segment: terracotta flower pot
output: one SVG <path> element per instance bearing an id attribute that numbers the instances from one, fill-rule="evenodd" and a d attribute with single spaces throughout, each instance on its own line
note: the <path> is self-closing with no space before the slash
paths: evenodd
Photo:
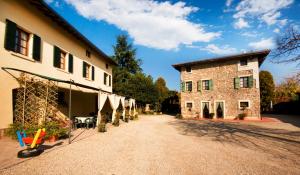
<path id="1" fill-rule="evenodd" d="M 48 139 L 49 141 L 50 142 L 56 142 L 57 140 L 57 136 L 52 136 Z"/>

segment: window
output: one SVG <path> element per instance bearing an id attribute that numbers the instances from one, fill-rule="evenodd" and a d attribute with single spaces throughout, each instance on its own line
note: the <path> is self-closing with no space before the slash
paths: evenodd
<path id="1" fill-rule="evenodd" d="M 19 28 L 18 27 L 16 31 L 15 42 L 15 52 L 19 53 L 23 55 L 28 56 L 28 45 L 29 37 L 29 33 L 26 32 Z"/>
<path id="2" fill-rule="evenodd" d="M 239 108 L 241 109 L 245 109 L 250 107 L 249 101 L 239 101 Z"/>
<path id="3" fill-rule="evenodd" d="M 192 81 L 187 81 L 186 84 L 186 91 L 187 91 L 191 92 L 192 90 Z"/>
<path id="4" fill-rule="evenodd" d="M 241 59 L 240 62 L 240 66 L 246 66 L 248 62 L 247 59 Z"/>
<path id="5" fill-rule="evenodd" d="M 189 73 L 191 72 L 191 67 L 186 67 L 186 72 L 190 72 Z"/>
<path id="6" fill-rule="evenodd" d="M 243 88 L 248 88 L 249 86 L 249 77 L 240 77 L 240 87 Z"/>
<path id="7" fill-rule="evenodd" d="M 107 80 L 108 74 L 104 72 L 104 85 L 107 85 Z"/>
<path id="8" fill-rule="evenodd" d="M 202 90 L 209 90 L 209 80 L 203 80 L 202 83 Z"/>
<path id="9" fill-rule="evenodd" d="M 86 56 L 90 58 L 91 56 L 91 54 L 89 50 L 86 50 Z"/>
<path id="10" fill-rule="evenodd" d="M 187 102 L 186 105 L 187 108 L 190 109 L 194 106 L 193 105 L 192 102 Z"/>
<path id="11" fill-rule="evenodd" d="M 85 66 L 85 78 L 90 79 L 91 78 L 90 74 L 90 70 L 91 66 L 90 65 L 86 63 Z"/>
<path id="12" fill-rule="evenodd" d="M 65 70 L 66 60 L 66 53 L 61 50 L 60 55 L 60 67 L 58 68 Z"/>
<path id="13" fill-rule="evenodd" d="M 110 68 L 109 67 L 108 63 L 107 65 L 106 63 L 106 69 Z"/>

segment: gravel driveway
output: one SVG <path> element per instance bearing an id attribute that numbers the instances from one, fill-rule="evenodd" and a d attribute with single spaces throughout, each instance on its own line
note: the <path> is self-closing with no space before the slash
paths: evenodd
<path id="1" fill-rule="evenodd" d="M 7 169 L 0 171 L 0 174 L 110 174 L 122 175 L 133 174 L 141 175 L 148 174 L 226 174 L 230 175 L 235 174 L 282 174 L 286 175 L 291 174 L 300 174 L 300 128 L 287 130 L 265 127 L 244 123 L 240 123 L 182 120 L 177 120 L 170 116 L 164 115 L 159 116 L 141 116 L 138 121 L 131 121 L 116 128 L 110 128 L 108 133 L 96 133 L 84 139 L 74 142 L 70 145 L 59 146 L 52 150 L 44 153 L 37 157 L 16 165 Z"/>

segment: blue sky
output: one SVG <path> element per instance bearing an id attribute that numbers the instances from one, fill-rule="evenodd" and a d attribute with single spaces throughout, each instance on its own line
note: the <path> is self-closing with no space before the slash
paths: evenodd
<path id="1" fill-rule="evenodd" d="M 142 59 L 143 63 L 142 67 L 144 72 L 151 75 L 155 79 L 161 76 L 166 80 L 169 89 L 179 89 L 179 84 L 180 80 L 179 73 L 171 65 L 177 63 L 249 51 L 275 47 L 275 39 L 279 34 L 284 32 L 287 27 L 292 26 L 300 31 L 300 17 L 299 13 L 300 5 L 300 0 L 247 0 L 242 1 L 236 0 L 190 0 L 182 1 L 170 0 L 168 1 L 154 0 L 46 0 L 46 2 L 97 46 L 108 55 L 113 55 L 113 50 L 111 46 L 115 44 L 116 36 L 122 34 L 126 34 L 137 50 L 137 57 Z M 300 70 L 296 63 L 292 64 L 277 64 L 271 63 L 268 57 L 260 69 L 271 71 L 277 84 L 285 77 L 291 75 Z"/>

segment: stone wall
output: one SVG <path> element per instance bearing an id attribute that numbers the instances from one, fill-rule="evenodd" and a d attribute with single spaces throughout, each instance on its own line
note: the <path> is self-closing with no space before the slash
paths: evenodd
<path id="1" fill-rule="evenodd" d="M 216 113 L 215 101 L 224 101 L 225 105 L 224 118 L 229 119 L 236 118 L 239 114 L 243 112 L 239 107 L 239 100 L 250 100 L 250 107 L 247 111 L 247 117 L 256 118 L 260 118 L 260 96 L 259 87 L 256 86 L 256 82 L 260 82 L 254 75 L 253 88 L 244 88 L 234 89 L 234 78 L 241 76 L 249 76 L 258 71 L 258 64 L 256 68 L 257 70 L 253 70 L 252 66 L 250 70 L 244 70 L 238 71 L 239 61 L 237 60 L 229 60 L 229 61 L 218 63 L 217 62 L 192 66 L 192 72 L 186 72 L 185 67 L 181 67 L 181 80 L 186 82 L 187 81 L 192 81 L 193 85 L 192 92 L 181 92 L 181 110 L 183 117 L 187 118 L 196 117 L 202 117 L 201 106 L 201 101 L 210 101 L 210 113 Z M 213 85 L 213 90 L 201 90 L 201 92 L 197 92 L 197 81 L 202 79 L 212 79 Z M 186 102 L 192 102 L 193 106 L 190 111 L 186 106 Z"/>

